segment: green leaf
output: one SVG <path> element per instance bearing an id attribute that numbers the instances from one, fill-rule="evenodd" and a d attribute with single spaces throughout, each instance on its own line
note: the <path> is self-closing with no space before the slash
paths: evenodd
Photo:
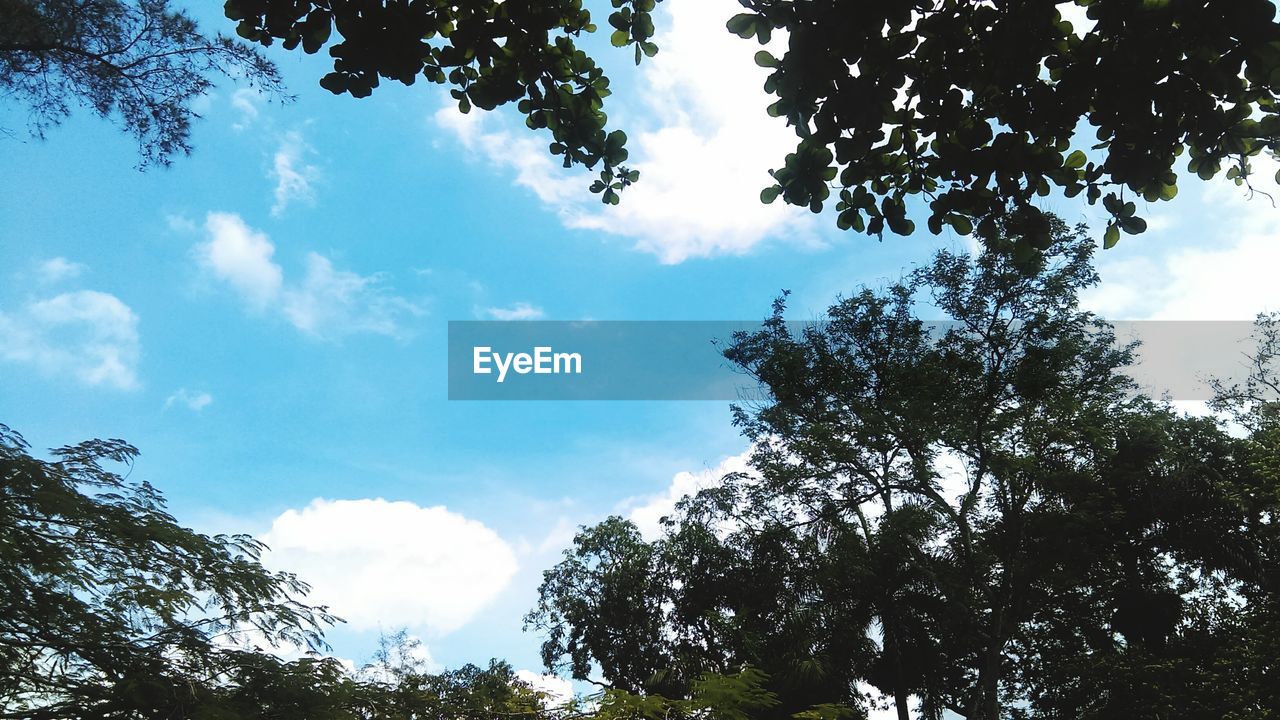
<path id="1" fill-rule="evenodd" d="M 1104 235 L 1104 249 L 1109 249 L 1113 247 L 1119 242 L 1120 234 L 1118 227 L 1114 222 L 1108 225 Z"/>
<path id="2" fill-rule="evenodd" d="M 768 50 L 761 50 L 755 53 L 754 58 L 756 65 L 766 68 L 775 68 L 779 66 L 779 62 Z"/>
<path id="3" fill-rule="evenodd" d="M 615 130 L 606 135 L 605 148 L 607 153 L 611 154 L 615 153 L 624 146 L 627 140 L 627 136 L 623 130 Z"/>
<path id="4" fill-rule="evenodd" d="M 726 24 L 728 31 L 738 35 L 743 38 L 748 38 L 755 34 L 755 27 L 757 16 L 753 14 L 745 13 L 733 16 Z"/>
<path id="5" fill-rule="evenodd" d="M 615 47 L 624 47 L 630 43 L 630 34 L 625 30 L 615 30 L 610 37 L 611 44 Z"/>
<path id="6" fill-rule="evenodd" d="M 1066 157 L 1065 166 L 1071 169 L 1078 169 L 1084 167 L 1087 161 L 1087 157 L 1083 151 L 1076 150 Z"/>
<path id="7" fill-rule="evenodd" d="M 764 189 L 760 192 L 760 199 L 763 204 L 771 204 L 778 198 L 782 191 L 781 186 L 775 185 Z"/>
<path id="8" fill-rule="evenodd" d="M 1147 225 L 1146 221 L 1139 217 L 1124 217 L 1119 222 L 1119 227 L 1127 233 L 1133 235 L 1139 234 L 1143 232 L 1147 229 Z"/>

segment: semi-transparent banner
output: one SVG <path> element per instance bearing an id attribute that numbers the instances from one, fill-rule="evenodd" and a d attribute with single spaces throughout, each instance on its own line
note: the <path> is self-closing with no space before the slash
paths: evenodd
<path id="1" fill-rule="evenodd" d="M 764 389 L 722 356 L 722 350 L 731 343 L 734 332 L 760 330 L 762 323 L 747 321 L 450 321 L 448 329 L 448 397 L 452 400 L 694 400 L 731 401 L 763 397 Z M 1248 372 L 1248 357 L 1255 351 L 1254 325 L 1244 321 L 1132 321 L 1112 323 L 1118 343 L 1139 341 L 1138 362 L 1127 371 L 1147 393 L 1177 400 L 1208 400 L 1212 395 L 1209 380 L 1214 377 L 1228 383 L 1243 381 Z M 812 323 L 794 322 L 789 327 L 797 338 Z M 953 323 L 927 323 L 933 333 L 943 334 Z"/>

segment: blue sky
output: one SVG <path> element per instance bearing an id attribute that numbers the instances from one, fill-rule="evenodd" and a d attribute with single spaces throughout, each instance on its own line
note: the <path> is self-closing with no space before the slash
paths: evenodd
<path id="1" fill-rule="evenodd" d="M 332 96 L 315 85 L 326 59 L 272 51 L 297 101 L 283 105 L 227 83 L 201 102 L 193 156 L 139 173 L 135 145 L 111 125 L 80 112 L 41 142 L 26 138 L 20 109 L 0 108 L 0 126 L 18 131 L 0 140 L 0 418 L 41 448 L 102 436 L 124 437 L 143 450 L 135 475 L 161 487 L 179 518 L 203 530 L 255 532 L 278 548 L 270 561 L 299 570 L 351 625 L 330 633 L 337 655 L 363 661 L 380 628 L 409 627 L 441 666 L 505 656 L 518 667 L 537 668 L 537 637 L 519 631 L 542 570 L 552 564 L 576 527 L 615 512 L 648 519 L 746 450 L 720 402 L 449 402 L 445 397 L 445 332 L 448 319 L 751 319 L 763 317 L 780 289 L 793 290 L 792 316 L 814 318 L 840 293 L 890 281 L 940 247 L 968 247 L 955 236 L 875 239 L 837 232 L 831 219 L 755 199 L 792 137 L 763 113 L 762 76 L 749 57 L 757 48 L 720 30 L 737 5 L 729 0 L 666 0 L 658 14 L 660 55 L 636 71 L 625 52 L 600 51 L 614 82 L 610 117 L 627 131 L 642 181 L 610 210 L 585 191 L 590 178 L 561 170 L 512 112 L 458 116 L 437 87 L 384 85 L 368 100 Z M 1279 306 L 1277 212 L 1264 196 L 1246 202 L 1239 188 L 1187 179 L 1177 201 L 1146 208 L 1152 230 L 1100 255 L 1104 286 L 1089 295 L 1090 306 L 1118 319 L 1244 319 Z M 1049 197 L 1047 207 L 1100 228 L 1097 210 Z M 216 13 L 204 17 L 207 28 L 223 24 Z"/>

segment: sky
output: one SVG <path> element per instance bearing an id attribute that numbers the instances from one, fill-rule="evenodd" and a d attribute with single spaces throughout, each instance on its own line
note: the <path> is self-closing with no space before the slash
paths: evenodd
<path id="1" fill-rule="evenodd" d="M 538 637 L 521 629 L 543 570 L 554 564 L 578 527 L 620 513 L 649 530 L 679 496 L 741 466 L 747 448 L 720 402 L 465 402 L 446 399 L 446 327 L 449 320 L 749 320 L 763 318 L 784 288 L 795 320 L 816 319 L 839 295 L 891 283 L 940 248 L 964 250 L 970 242 L 954 235 L 874 238 L 836 230 L 833 217 L 757 200 L 795 136 L 764 112 L 763 72 L 750 59 L 758 47 L 722 30 L 738 5 L 731 0 L 666 0 L 656 13 L 660 54 L 634 69 L 628 52 L 592 45 L 614 82 L 607 104 L 612 124 L 629 132 L 632 162 L 643 178 L 611 209 L 587 192 L 588 175 L 562 170 L 515 112 L 459 114 L 438 86 L 385 84 L 366 100 L 334 96 L 316 85 L 327 59 L 271 50 L 296 100 L 285 104 L 226 82 L 199 102 L 192 156 L 140 173 L 135 142 L 95 116 L 79 112 L 42 141 L 28 139 L 21 109 L 0 108 L 0 308 L 0 419 L 41 449 L 101 436 L 125 438 L 142 452 L 131 477 L 156 484 L 179 520 L 204 532 L 250 532 L 270 544 L 267 564 L 297 572 L 346 624 L 328 633 L 336 655 L 361 663 L 369 658 L 379 633 L 404 628 L 421 639 L 434 668 L 505 657 L 518 668 L 539 672 Z M 1151 230 L 1098 253 L 1102 284 L 1085 296 L 1089 307 L 1112 319 L 1243 320 L 1280 308 L 1280 209 L 1224 181 L 1204 183 L 1184 173 L 1178 199 L 1141 208 Z M 1102 234 L 1101 211 L 1058 196 L 1043 205 Z M 1272 191 L 1276 165 L 1266 160 L 1258 187 Z M 233 29 L 213 11 L 205 10 L 205 28 Z"/>

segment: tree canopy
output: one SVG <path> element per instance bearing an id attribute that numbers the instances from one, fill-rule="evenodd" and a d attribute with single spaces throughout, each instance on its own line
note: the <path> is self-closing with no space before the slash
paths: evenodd
<path id="1" fill-rule="evenodd" d="M 121 440 L 93 440 L 54 450 L 50 461 L 34 457 L 21 435 L 0 424 L 0 718 L 19 720 L 458 720 L 638 720 L 716 718 L 748 720 L 756 710 L 777 703 L 760 672 L 747 667 L 728 674 L 706 673 L 693 681 L 689 698 L 670 699 L 610 689 L 564 702 L 523 682 L 509 663 L 497 660 L 434 673 L 423 661 L 416 640 L 403 630 L 382 637 L 371 661 L 357 670 L 326 655 L 322 631 L 337 620 L 323 608 L 304 604 L 307 587 L 292 574 L 268 571 L 257 560 L 264 546 L 249 536 L 206 536 L 182 527 L 166 512 L 161 494 L 147 482 L 133 482 L 110 469 L 112 465 L 131 465 L 137 450 Z M 306 651 L 295 661 L 281 656 Z"/>
<path id="2" fill-rule="evenodd" d="M 86 107 L 102 117 L 113 119 L 138 141 L 142 164 L 167 164 L 176 155 L 189 153 L 193 100 L 210 91 L 217 76 L 232 77 L 278 95 L 282 89 L 277 69 L 252 46 L 221 34 L 205 35 L 186 13 L 171 9 L 167 0 L 0 0 L 0 91 L 27 107 L 29 126 L 37 137 L 66 118 L 76 106 Z"/>
<path id="3" fill-rule="evenodd" d="M 699 674 L 755 667 L 779 701 L 757 717 L 784 718 L 820 705 L 860 715 L 882 695 L 907 719 L 914 704 L 923 718 L 1070 718 L 1265 717 L 1280 711 L 1277 617 L 1280 565 L 1276 398 L 1258 399 L 1275 384 L 1275 323 L 1264 324 L 1259 380 L 1222 399 L 1251 430 L 1245 437 L 1230 434 L 1219 419 L 1183 416 L 1139 393 L 1125 372 L 1134 348 L 1117 344 L 1109 326 L 1078 307 L 1078 292 L 1096 281 L 1088 237 L 1054 219 L 1053 241 L 1032 274 L 1006 253 L 989 251 L 974 259 L 945 253 L 885 292 L 862 291 L 832 307 L 828 319 L 799 331 L 784 320 L 782 299 L 761 331 L 736 335 L 725 356 L 768 389 L 762 403 L 737 408 L 736 421 L 752 443 L 751 468 L 681 503 L 658 539 L 644 539 L 632 523 L 617 517 L 582 531 L 560 564 L 547 572 L 528 625 L 544 633 L 544 662 L 629 691 L 684 698 Z M 951 321 L 934 327 L 914 315 L 921 303 L 942 309 Z"/>
<path id="4" fill-rule="evenodd" d="M 1170 200 L 1178 193 L 1177 161 L 1186 155 L 1190 172 L 1205 180 L 1222 173 L 1239 183 L 1251 183 L 1250 158 L 1280 149 L 1280 24 L 1271 0 L 1029 0 L 1021 3 L 966 0 L 889 0 L 878 2 L 740 0 L 745 11 L 727 20 L 727 30 L 767 45 L 779 34 L 786 39 L 756 53 L 754 62 L 772 70 L 763 88 L 775 98 L 766 112 L 786 119 L 798 136 L 796 150 L 781 159 L 761 197 L 820 210 L 834 198 L 838 226 L 875 235 L 913 233 L 906 200 L 928 200 L 930 232 L 948 227 L 965 236 L 982 224 L 984 238 L 994 238 L 995 222 L 1024 249 L 1048 247 L 1051 223 L 1033 202 L 1056 188 L 1103 204 L 1110 217 L 1104 244 L 1146 229 L 1135 200 Z M 410 85 L 419 77 L 449 86 L 461 112 L 515 103 L 530 128 L 551 131 L 550 152 L 572 166 L 603 167 L 591 189 L 611 204 L 638 175 L 622 166 L 628 156 L 622 131 L 606 131 L 609 81 L 598 64 L 574 42 L 597 27 L 582 0 L 433 2 L 334 0 L 227 0 L 226 11 L 242 37 L 266 45 L 274 42 L 313 53 L 327 46 L 335 64 L 320 84 L 335 93 L 368 96 L 384 77 Z M 636 63 L 660 50 L 652 41 L 654 0 L 611 0 L 611 43 L 632 49 Z M 1066 6 L 1087 11 L 1087 28 L 1063 19 Z"/>
<path id="5" fill-rule="evenodd" d="M 251 651 L 239 640 L 246 638 L 265 648 L 281 644 L 313 649 L 323 647 L 321 630 L 335 619 L 322 609 L 301 602 L 307 587 L 290 574 L 269 572 L 256 561 L 262 545 L 248 536 L 206 536 L 181 527 L 165 510 L 162 496 L 148 483 L 129 482 L 107 466 L 131 461 L 137 450 L 120 440 L 95 440 L 55 450 L 51 462 L 32 457 L 22 437 L 0 425 L 0 703 L 3 717 L 47 718 L 185 717 L 223 693 L 215 677 L 237 677 L 249 687 L 283 665 L 272 656 Z M 325 661 L 310 661 L 287 669 L 309 677 L 334 673 Z"/>
<path id="6" fill-rule="evenodd" d="M 1253 158 L 1280 150 L 1280 26 L 1271 0 L 896 0 L 851 5 L 833 0 L 741 0 L 744 12 L 727 19 L 727 31 L 763 44 L 754 61 L 770 71 L 763 87 L 774 99 L 763 111 L 785 119 L 798 136 L 795 151 L 779 159 L 760 198 L 821 210 L 833 202 L 837 226 L 878 236 L 914 232 L 907 201 L 927 202 L 928 229 L 996 239 L 996 223 L 1024 255 L 1051 243 L 1050 221 L 1035 202 L 1055 190 L 1101 204 L 1110 216 L 1103 244 L 1146 230 L 1136 202 L 1170 200 L 1177 194 L 1180 163 L 1202 180 L 1220 175 L 1253 189 Z M 319 83 L 333 93 L 367 97 L 386 79 L 412 85 L 418 78 L 448 86 L 461 112 L 515 104 L 529 128 L 550 133 L 549 152 L 568 166 L 600 171 L 589 189 L 613 205 L 640 174 L 629 166 L 625 132 L 610 128 L 605 106 L 611 83 L 600 63 L 578 45 L 599 27 L 583 1 L 227 0 L 224 10 L 242 40 L 202 34 L 187 15 L 169 8 L 167 0 L 3 0 L 0 4 L 0 86 L 27 105 L 37 135 L 81 104 L 117 121 L 139 140 L 144 164 L 189 151 L 191 104 L 221 74 L 280 91 L 278 73 L 253 44 L 330 53 L 334 67 Z M 656 53 L 653 0 L 610 0 L 609 39 L 637 62 Z"/>
<path id="7" fill-rule="evenodd" d="M 264 546 L 249 536 L 208 536 L 183 528 L 166 511 L 161 494 L 148 483 L 128 481 L 110 466 L 131 463 L 138 451 L 121 440 L 93 440 L 54 450 L 50 461 L 34 457 L 22 436 L 0 424 L 0 717 L 27 720 L 121 720 L 185 718 L 208 720 L 366 720 L 533 718 L 543 713 L 547 698 L 517 678 L 509 664 L 493 660 L 486 669 L 471 665 L 437 674 L 404 660 L 407 637 L 394 634 L 368 666 L 355 674 L 334 658 L 324 656 L 323 630 L 337 620 L 323 608 L 304 603 L 307 587 L 292 574 L 266 570 L 257 559 Z M 297 660 L 281 657 L 305 650 Z"/>

